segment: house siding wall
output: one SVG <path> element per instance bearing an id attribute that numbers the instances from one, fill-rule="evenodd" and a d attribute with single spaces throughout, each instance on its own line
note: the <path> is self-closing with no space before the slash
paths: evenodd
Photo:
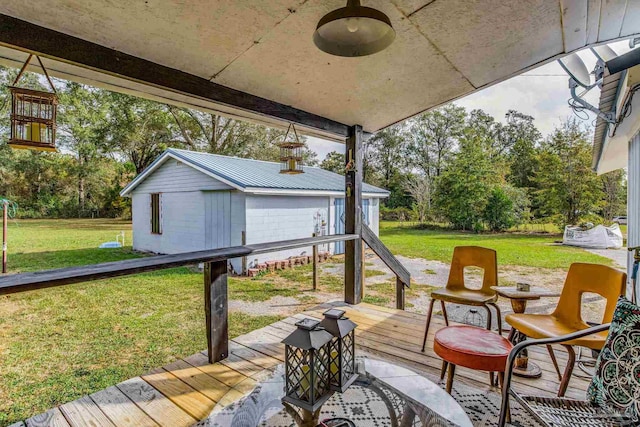
<path id="1" fill-rule="evenodd" d="M 334 198 L 326 196 L 282 196 L 245 194 L 186 165 L 170 159 L 151 174 L 132 191 L 133 229 L 133 247 L 137 250 L 166 254 L 194 251 L 219 247 L 221 243 L 230 246 L 242 245 L 242 232 L 246 231 L 246 244 L 311 237 L 315 230 L 317 220 L 315 216 L 319 210 L 327 221 L 325 234 L 335 234 L 335 215 Z M 307 247 L 248 257 L 247 266 L 260 262 L 297 256 L 303 253 L 311 254 L 313 248 Z M 150 220 L 150 193 L 161 193 L 161 218 L 162 234 L 152 234 Z M 371 199 L 369 212 L 371 227 L 377 234 L 379 229 L 379 199 Z M 235 272 L 242 272 L 242 258 L 229 260 Z M 323 245 L 320 250 L 333 252 L 334 245 Z"/>
<path id="2" fill-rule="evenodd" d="M 135 191 L 132 196 L 133 228 L 133 248 L 137 250 L 168 254 L 200 250 L 204 249 L 205 241 L 205 202 L 203 193 L 199 191 L 177 192 L 161 192 L 161 224 L 162 234 L 152 234 L 150 220 L 150 193 L 144 193 Z"/>
<path id="3" fill-rule="evenodd" d="M 315 223 L 314 216 L 319 210 L 325 211 L 325 217 L 328 217 L 329 203 L 329 197 L 295 196 L 270 196 L 246 195 L 246 220 L 247 244 L 311 237 L 314 232 Z M 285 259 L 291 256 L 298 256 L 304 252 L 310 256 L 313 247 L 305 247 L 249 257 L 248 264 L 251 265 L 269 260 Z"/>
<path id="4" fill-rule="evenodd" d="M 132 191 L 133 248 L 137 250 L 168 254 L 206 249 L 206 228 L 205 219 L 206 215 L 205 194 L 200 190 L 230 190 L 231 187 L 173 159 L 169 159 L 151 174 Z M 161 193 L 161 220 L 162 234 L 152 234 L 150 222 L 150 193 Z"/>
<path id="5" fill-rule="evenodd" d="M 203 190 L 232 190 L 233 188 L 187 165 L 173 159 L 169 159 L 139 184 L 133 191 L 133 193 L 176 192 L 183 192 Z"/>

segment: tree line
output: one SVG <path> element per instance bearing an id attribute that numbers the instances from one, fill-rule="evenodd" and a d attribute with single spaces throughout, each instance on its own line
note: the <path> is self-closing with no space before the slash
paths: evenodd
<path id="1" fill-rule="evenodd" d="M 575 224 L 585 221 L 602 222 L 625 212 L 626 192 L 624 171 L 598 176 L 590 170 L 591 156 L 590 131 L 575 120 L 567 120 L 546 137 L 542 136 L 531 117 L 515 111 L 508 111 L 504 124 L 482 110 L 469 111 L 452 104 L 420 115 L 379 132 L 365 143 L 363 171 L 365 181 L 388 189 L 391 193 L 380 211 L 385 218 L 445 223 L 462 230 L 504 230 L 516 225 L 533 221 Z M 18 215 L 25 217 L 129 217 L 130 201 L 119 196 L 120 190 L 167 148 L 172 147 L 247 158 L 277 161 L 280 153 L 274 143 L 282 140 L 285 131 L 226 118 L 214 113 L 182 108 L 63 80 L 54 81 L 60 99 L 58 117 L 58 154 L 8 148 L 10 97 L 8 89 L 18 70 L 0 67 L 0 196 L 18 203 Z M 344 153 L 332 152 L 319 164 L 326 169 L 344 174 Z M 26 87 L 42 89 L 42 77 L 27 72 L 21 80 Z M 307 148 L 304 152 L 306 165 L 317 165 L 316 154 Z"/>
<path id="2" fill-rule="evenodd" d="M 446 223 L 457 229 L 478 231 L 482 230 L 501 231 L 524 223 L 537 222 L 544 223 L 551 222 L 561 227 L 567 224 L 604 223 L 616 216 L 626 214 L 626 179 L 624 171 L 617 171 L 598 176 L 591 169 L 591 130 L 572 118 L 566 120 L 545 138 L 535 125 L 533 117 L 512 110 L 507 113 L 503 124 L 479 108 L 468 112 L 462 107 L 452 104 L 423 114 L 377 133 L 366 144 L 363 170 L 365 181 L 389 189 L 391 194 L 380 211 L 384 218 L 400 220 L 413 220 L 422 223 Z M 320 166 L 342 174 L 344 162 L 343 154 L 332 151 Z"/>

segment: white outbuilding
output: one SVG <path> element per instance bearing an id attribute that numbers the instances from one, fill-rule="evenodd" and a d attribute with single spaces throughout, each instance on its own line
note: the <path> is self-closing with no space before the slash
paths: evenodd
<path id="1" fill-rule="evenodd" d="M 169 148 L 122 190 L 121 195 L 132 198 L 133 235 L 133 249 L 162 254 L 168 254 L 309 237 L 314 233 L 321 235 L 344 233 L 344 176 L 315 167 L 304 167 L 304 173 L 296 175 L 280 174 L 280 163 L 252 160 Z M 379 230 L 379 213 L 380 199 L 388 197 L 389 191 L 367 184 L 363 184 L 363 220 L 377 235 Z M 247 261 L 247 267 L 270 260 L 277 260 L 304 254 L 310 255 L 312 247 L 259 255 Z M 342 254 L 344 241 L 321 249 Z M 243 267 L 240 258 L 230 262 L 235 272 L 241 272 Z"/>

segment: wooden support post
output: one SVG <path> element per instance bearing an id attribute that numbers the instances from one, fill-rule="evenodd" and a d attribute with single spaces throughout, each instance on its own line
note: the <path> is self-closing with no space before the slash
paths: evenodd
<path id="1" fill-rule="evenodd" d="M 345 200 L 345 233 L 361 235 L 362 229 L 362 164 L 363 154 L 362 150 L 363 130 L 359 124 L 350 128 L 350 134 L 346 141 Z M 361 239 L 345 241 L 345 302 L 352 304 L 359 304 L 362 298 L 363 250 Z"/>
<path id="2" fill-rule="evenodd" d="M 313 290 L 315 291 L 317 288 L 317 275 L 318 253 L 318 247 L 317 245 L 313 245 L 312 249 L 313 267 Z M 316 233 L 313 233 L 312 237 L 316 237 Z"/>
<path id="3" fill-rule="evenodd" d="M 228 300 L 227 277 L 227 263 L 225 259 L 224 261 L 209 262 L 205 263 L 204 276 L 205 309 L 206 321 L 207 346 L 209 363 L 214 363 L 224 359 L 228 356 Z"/>
<path id="4" fill-rule="evenodd" d="M 405 287 L 404 283 L 399 279 L 401 278 L 396 277 L 396 309 L 400 310 L 404 310 L 405 308 Z"/>
<path id="5" fill-rule="evenodd" d="M 241 270 L 242 268 L 241 274 L 243 275 L 247 275 L 248 271 L 247 270 L 247 257 L 243 256 L 241 260 Z M 244 246 L 246 245 L 246 231 L 242 231 L 241 234 L 241 245 Z"/>

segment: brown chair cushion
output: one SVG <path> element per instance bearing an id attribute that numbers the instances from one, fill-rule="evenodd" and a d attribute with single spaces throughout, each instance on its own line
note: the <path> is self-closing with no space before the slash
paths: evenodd
<path id="1" fill-rule="evenodd" d="M 495 372 L 501 372 L 505 370 L 507 358 L 513 346 L 507 339 L 498 334 L 479 327 L 463 325 L 445 327 L 436 332 L 434 339 L 434 352 L 444 360 L 457 366 L 461 366 L 473 369 Z"/>

